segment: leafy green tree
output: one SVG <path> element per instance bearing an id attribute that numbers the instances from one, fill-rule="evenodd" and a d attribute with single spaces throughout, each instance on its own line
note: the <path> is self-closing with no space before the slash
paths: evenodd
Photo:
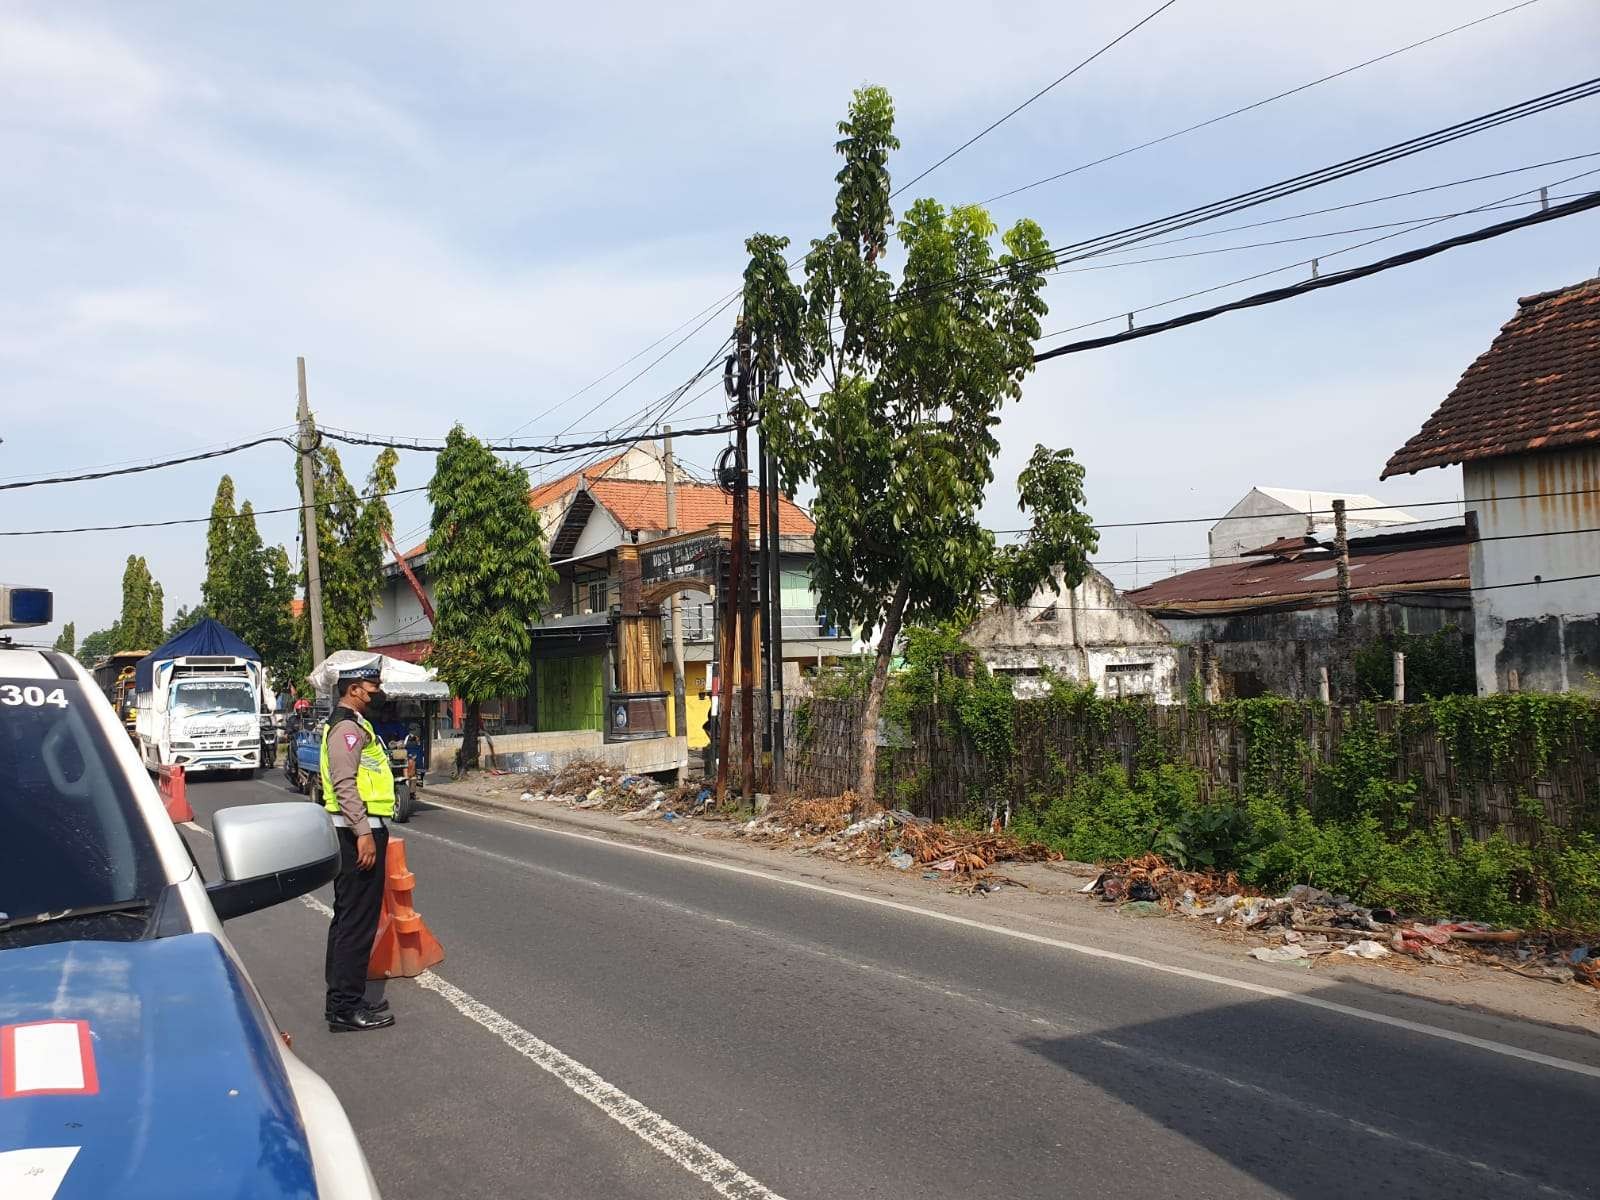
<path id="1" fill-rule="evenodd" d="M 70 655 L 76 654 L 76 641 L 75 624 L 71 622 L 66 622 L 53 647 L 54 651 L 63 652 Z"/>
<path id="2" fill-rule="evenodd" d="M 126 562 L 122 585 L 122 610 L 115 631 L 117 650 L 153 650 L 162 642 L 164 632 L 162 586 L 152 578 L 145 558 L 131 554 Z"/>
<path id="3" fill-rule="evenodd" d="M 897 638 L 905 621 L 934 625 L 975 612 L 983 594 L 1030 595 L 1039 587 L 1078 584 L 1097 541 L 1082 506 L 1082 470 L 1066 451 L 1037 450 L 1018 484 L 1022 507 L 1033 514 L 1032 530 L 1023 545 L 1001 552 L 978 520 L 999 448 L 993 432 L 1005 401 L 1019 400 L 1040 328 L 1049 244 L 1033 220 L 1019 220 L 994 243 L 998 227 L 980 206 L 947 208 L 930 199 L 915 200 L 898 225 L 903 267 L 898 285 L 883 264 L 893 222 L 888 156 L 898 148 L 891 97 L 879 86 L 857 90 L 835 147 L 843 159 L 830 235 L 811 243 L 801 284 L 791 280 L 783 253 L 788 240 L 759 234 L 749 239 L 743 307 L 758 369 L 769 378 L 782 367 L 790 385 L 769 390 L 763 400 L 762 427 L 786 488 L 814 484 L 815 554 L 811 573 L 823 607 L 867 636 L 878 633 L 876 659 L 862 719 L 859 794 L 863 805 L 875 795 L 876 727 Z M 822 384 L 813 406 L 804 392 L 817 380 Z"/>
<path id="4" fill-rule="evenodd" d="M 238 602 L 234 586 L 236 525 L 235 486 L 230 476 L 224 474 L 219 482 L 210 515 L 205 562 L 206 572 L 201 591 L 203 607 L 225 625 L 230 625 L 230 618 L 236 614 Z"/>
<path id="5" fill-rule="evenodd" d="M 398 453 L 388 448 L 380 453 L 360 494 L 348 481 L 336 449 L 326 443 L 313 452 L 314 481 L 325 648 L 328 653 L 344 649 L 364 649 L 367 645 L 367 626 L 381 594 L 383 582 L 384 538 L 392 529 L 392 519 L 385 497 L 395 489 Z M 296 621 L 297 663 L 293 676 L 301 679 L 311 670 L 309 611 Z M 303 554 L 298 586 L 303 595 L 308 583 Z"/>
<path id="6" fill-rule="evenodd" d="M 180 606 L 166 630 L 164 641 L 169 641 L 211 615 L 206 605 L 202 603 L 194 607 Z"/>
<path id="7" fill-rule="evenodd" d="M 537 514 L 528 503 L 529 485 L 525 469 L 502 460 L 458 424 L 452 429 L 429 486 L 432 515 L 428 542 L 436 612 L 429 663 L 467 705 L 460 769 L 476 767 L 482 702 L 527 690 L 531 649 L 530 627 L 539 620 L 554 580 Z"/>
<path id="8" fill-rule="evenodd" d="M 100 659 L 105 657 L 119 649 L 117 625 L 95 631 L 84 637 L 76 652 L 76 656 L 80 662 L 87 666 L 91 666 Z"/>

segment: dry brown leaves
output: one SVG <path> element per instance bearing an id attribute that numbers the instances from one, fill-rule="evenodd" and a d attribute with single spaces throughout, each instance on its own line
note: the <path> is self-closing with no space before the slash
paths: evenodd
<path id="1" fill-rule="evenodd" d="M 988 870 L 1000 861 L 1054 861 L 1062 857 L 1039 843 L 1023 843 L 1005 834 L 979 833 L 937 825 L 908 824 L 901 830 L 900 847 L 921 864 L 933 864 L 953 860 L 955 873 L 970 874 Z"/>
<path id="2" fill-rule="evenodd" d="M 851 824 L 856 798 L 854 793 L 848 792 L 841 796 L 817 798 L 792 798 L 786 801 L 771 815 L 790 830 L 816 834 L 827 834 L 841 831 Z"/>
<path id="3" fill-rule="evenodd" d="M 1155 888 L 1162 896 L 1170 899 L 1181 896 L 1185 891 L 1193 891 L 1197 899 L 1215 895 L 1231 896 L 1247 892 L 1234 872 L 1194 872 L 1176 868 L 1156 853 L 1148 853 L 1138 858 L 1131 859 L 1112 867 L 1112 871 L 1130 884 L 1144 882 Z"/>

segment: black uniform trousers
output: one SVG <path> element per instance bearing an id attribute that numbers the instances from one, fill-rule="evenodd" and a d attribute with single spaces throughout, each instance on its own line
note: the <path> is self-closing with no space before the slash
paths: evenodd
<path id="1" fill-rule="evenodd" d="M 370 958 L 380 916 L 386 870 L 387 827 L 372 826 L 377 860 L 372 868 L 363 872 L 357 865 L 356 836 L 350 828 L 337 827 L 341 858 L 339 871 L 334 883 L 334 914 L 328 932 L 325 971 L 327 990 L 325 1008 L 328 1018 L 347 1017 L 363 1006 Z"/>

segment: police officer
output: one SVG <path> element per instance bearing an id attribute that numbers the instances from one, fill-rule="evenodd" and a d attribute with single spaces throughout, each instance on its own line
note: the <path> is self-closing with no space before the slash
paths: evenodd
<path id="1" fill-rule="evenodd" d="M 381 668 L 375 663 L 344 669 L 337 677 L 338 702 L 324 731 L 320 760 L 323 801 L 333 816 L 341 851 L 340 870 L 334 885 L 334 915 L 329 929 L 326 959 L 326 1017 L 331 1031 L 362 1031 L 390 1027 L 395 1020 L 385 999 L 369 1006 L 365 999 L 368 966 L 381 908 L 388 829 L 385 821 L 394 814 L 395 792 L 392 772 L 384 746 L 364 714 L 381 696 Z"/>

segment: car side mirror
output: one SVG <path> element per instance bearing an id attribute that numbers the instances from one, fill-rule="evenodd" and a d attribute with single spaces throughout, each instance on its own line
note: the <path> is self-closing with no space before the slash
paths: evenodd
<path id="1" fill-rule="evenodd" d="M 227 920 L 304 895 L 331 881 L 339 872 L 340 848 L 328 813 L 321 808 L 296 801 L 224 808 L 215 812 L 212 823 L 223 879 L 206 888 L 219 918 Z"/>

